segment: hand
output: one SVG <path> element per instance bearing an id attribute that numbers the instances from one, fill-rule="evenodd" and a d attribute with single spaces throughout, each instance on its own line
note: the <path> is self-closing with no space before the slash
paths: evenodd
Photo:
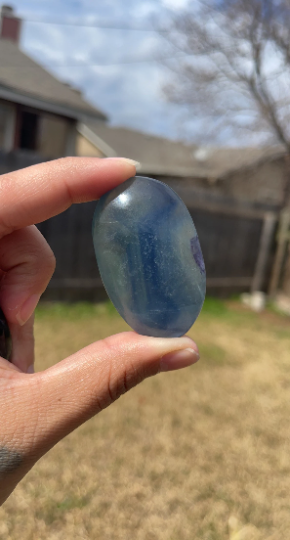
<path id="1" fill-rule="evenodd" d="M 100 159 L 92 158 L 65 158 L 5 175 L 0 178 L 0 273 L 1 281 L 0 304 L 7 319 L 11 331 L 13 347 L 11 363 L 0 357 L 0 505 L 7 498 L 17 484 L 40 457 L 71 431 L 114 401 L 122 394 L 144 379 L 159 372 L 182 368 L 198 361 L 197 347 L 189 337 L 164 339 L 141 336 L 133 332 L 126 332 L 89 345 L 53 367 L 41 373 L 33 374 L 34 352 L 33 327 L 33 312 L 55 269 L 55 258 L 50 248 L 34 224 L 45 220 L 65 210 L 72 204 L 98 199 L 101 195 L 135 174 L 134 162 L 119 158 Z"/>

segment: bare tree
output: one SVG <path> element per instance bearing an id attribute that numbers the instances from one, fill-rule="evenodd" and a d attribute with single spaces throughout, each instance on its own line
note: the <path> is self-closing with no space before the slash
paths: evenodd
<path id="1" fill-rule="evenodd" d="M 188 105 L 195 118 L 203 119 L 205 138 L 220 140 L 225 129 L 237 138 L 241 135 L 252 138 L 261 142 L 281 143 L 290 156 L 290 0 L 194 0 L 186 10 L 172 18 L 170 26 L 166 33 L 167 37 L 182 54 L 171 61 L 172 77 L 165 89 L 167 96 L 170 100 Z M 285 199 L 289 199 L 290 193 L 285 193 Z"/>
<path id="2" fill-rule="evenodd" d="M 214 139 L 220 141 L 226 130 L 227 138 L 231 134 L 237 139 L 240 135 L 249 143 L 253 138 L 256 142 L 281 144 L 285 150 L 285 183 L 283 207 L 290 209 L 290 0 L 192 0 L 184 12 L 172 16 L 171 21 L 165 35 L 181 54 L 170 62 L 172 76 L 165 89 L 166 95 L 170 100 L 188 105 L 194 119 L 203 119 L 203 130 L 206 140 Z M 277 270 L 281 262 L 281 251 L 279 264 L 277 258 L 276 279 L 277 284 Z"/>

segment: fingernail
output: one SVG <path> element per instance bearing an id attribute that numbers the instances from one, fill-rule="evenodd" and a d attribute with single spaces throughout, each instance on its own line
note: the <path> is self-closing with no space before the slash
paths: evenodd
<path id="1" fill-rule="evenodd" d="M 161 358 L 160 365 L 160 371 L 162 372 L 175 370 L 187 367 L 197 362 L 200 358 L 199 354 L 196 350 L 189 348 L 176 351 L 167 354 Z"/>
<path id="2" fill-rule="evenodd" d="M 27 299 L 22 306 L 20 310 L 16 316 L 18 323 L 22 326 L 27 322 L 32 315 L 39 301 L 41 295 L 37 294 L 34 294 Z"/>
<path id="3" fill-rule="evenodd" d="M 107 158 L 110 159 L 115 159 L 123 161 L 128 163 L 129 164 L 134 166 L 136 170 L 136 171 L 141 169 L 141 163 L 137 161 L 127 158 L 119 157 L 115 157 L 113 158 Z"/>
<path id="4" fill-rule="evenodd" d="M 34 374 L 35 372 L 34 365 L 32 365 L 27 369 L 27 373 L 30 374 Z"/>
<path id="5" fill-rule="evenodd" d="M 136 170 L 137 171 L 141 169 L 141 163 L 137 161 L 129 159 L 127 159 L 128 163 L 129 163 L 135 166 Z"/>

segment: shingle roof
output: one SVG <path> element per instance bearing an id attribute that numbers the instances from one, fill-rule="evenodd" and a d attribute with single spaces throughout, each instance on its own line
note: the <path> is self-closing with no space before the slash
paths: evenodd
<path id="1" fill-rule="evenodd" d="M 17 102 L 27 104 L 32 104 L 37 107 L 80 120 L 90 117 L 105 120 L 108 118 L 103 113 L 85 101 L 79 93 L 63 83 L 20 50 L 16 44 L 6 39 L 0 39 L 0 97 L 7 99 L 12 99 Z"/>
<path id="2" fill-rule="evenodd" d="M 140 162 L 142 167 L 140 172 L 150 174 L 192 176 L 214 180 L 224 176 L 235 170 L 247 167 L 266 159 L 271 159 L 284 153 L 283 148 L 279 147 L 247 148 L 234 148 L 200 147 L 182 142 L 169 140 L 122 127 L 112 127 L 101 122 L 86 123 L 88 129 L 86 135 L 90 132 L 109 146 L 108 155 L 116 155 L 130 158 Z"/>

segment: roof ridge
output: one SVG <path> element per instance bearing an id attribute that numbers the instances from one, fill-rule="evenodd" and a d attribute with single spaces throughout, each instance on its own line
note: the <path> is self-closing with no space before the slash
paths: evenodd
<path id="1" fill-rule="evenodd" d="M 8 89 L 12 90 L 14 101 L 20 93 L 25 97 L 29 96 L 30 99 L 41 100 L 46 103 L 60 105 L 63 107 L 63 115 L 66 109 L 70 117 L 75 110 L 75 117 L 78 118 L 83 114 L 87 119 L 88 115 L 99 120 L 107 120 L 107 115 L 85 99 L 85 97 L 77 93 L 64 82 L 26 52 L 19 48 L 16 44 L 5 39 L 0 39 L 0 59 L 2 68 L 0 74 L 0 84 Z M 15 62 L 18 58 L 19 62 Z"/>

